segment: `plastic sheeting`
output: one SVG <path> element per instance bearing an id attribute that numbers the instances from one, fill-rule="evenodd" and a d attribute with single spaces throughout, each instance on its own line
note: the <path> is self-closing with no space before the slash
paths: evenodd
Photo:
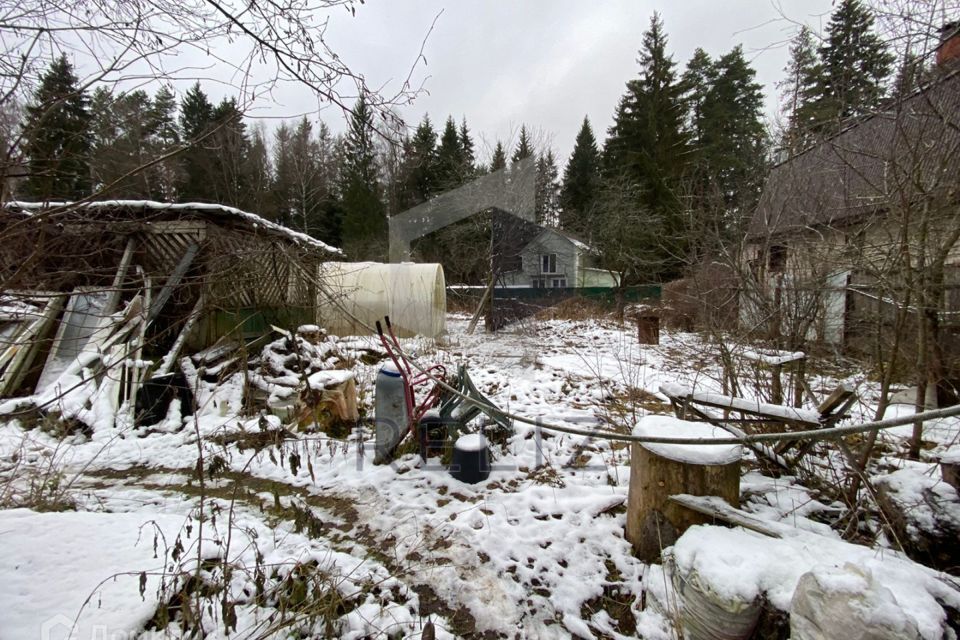
<path id="1" fill-rule="evenodd" d="M 923 637 L 907 606 L 897 601 L 896 597 L 869 572 L 852 563 L 847 563 L 842 567 L 821 567 L 800 576 L 791 604 L 790 619 L 791 637 L 795 640 L 828 640 L 833 637 L 848 640 L 919 640 Z"/>
<path id="2" fill-rule="evenodd" d="M 319 273 L 320 290 L 318 294 L 318 323 L 334 335 L 363 335 L 371 332 L 364 324 L 371 327 L 388 314 L 395 331 L 401 336 L 408 337 L 414 335 L 436 338 L 445 332 L 446 307 L 445 280 L 441 264 L 425 264 L 403 263 L 399 264 L 328 262 L 320 264 Z"/>

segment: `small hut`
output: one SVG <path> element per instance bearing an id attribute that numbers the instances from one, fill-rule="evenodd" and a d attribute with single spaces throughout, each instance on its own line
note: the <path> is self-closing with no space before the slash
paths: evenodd
<path id="1" fill-rule="evenodd" d="M 55 343 L 84 337 L 69 335 L 71 328 L 90 334 L 97 324 L 135 305 L 144 319 L 143 355 L 166 355 L 175 344 L 196 351 L 213 345 L 226 336 L 247 337 L 266 332 L 272 324 L 292 327 L 317 321 L 317 275 L 319 263 L 339 257 L 340 251 L 306 235 L 235 208 L 205 203 L 172 204 L 137 200 L 114 200 L 79 203 L 53 202 L 36 203 L 9 202 L 0 211 L 0 275 L 5 306 L 15 305 L 19 297 L 36 301 L 39 296 L 57 300 L 63 314 L 58 335 L 47 337 Z M 24 385 L 36 382 L 46 357 L 37 357 L 31 371 L 22 376 Z M 80 318 L 67 327 L 71 313 Z"/>

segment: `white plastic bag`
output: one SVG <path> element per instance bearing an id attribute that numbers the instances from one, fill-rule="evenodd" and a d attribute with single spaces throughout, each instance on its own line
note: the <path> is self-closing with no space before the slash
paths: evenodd
<path id="1" fill-rule="evenodd" d="M 841 567 L 816 569 L 801 575 L 792 599 L 790 615 L 791 640 L 830 640 L 838 638 L 845 640 L 920 640 L 921 636 L 915 620 L 897 601 L 891 591 L 876 581 L 870 572 L 848 563 Z"/>

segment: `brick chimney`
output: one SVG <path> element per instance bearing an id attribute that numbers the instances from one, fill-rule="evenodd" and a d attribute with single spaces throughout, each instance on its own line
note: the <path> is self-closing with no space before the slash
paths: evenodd
<path id="1" fill-rule="evenodd" d="M 936 62 L 938 66 L 942 67 L 955 65 L 960 59 L 960 21 L 953 21 L 943 25 L 940 30 L 940 43 L 936 51 Z"/>

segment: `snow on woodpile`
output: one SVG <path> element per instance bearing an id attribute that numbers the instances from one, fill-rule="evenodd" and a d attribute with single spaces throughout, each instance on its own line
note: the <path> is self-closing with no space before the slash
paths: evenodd
<path id="1" fill-rule="evenodd" d="M 310 375 L 307 381 L 307 387 L 314 389 L 321 390 L 331 386 L 339 385 L 354 379 L 354 372 L 346 370 L 333 370 L 329 371 L 319 371 Z"/>
<path id="2" fill-rule="evenodd" d="M 698 465 L 723 465 L 735 462 L 742 457 L 742 447 L 738 445 L 681 444 L 643 443 L 644 448 L 662 457 L 679 462 Z M 668 415 L 650 415 L 642 417 L 633 430 L 633 435 L 641 437 L 662 437 L 681 438 L 691 440 L 714 438 L 730 438 L 730 434 L 722 429 L 706 423 L 685 421 Z"/>

